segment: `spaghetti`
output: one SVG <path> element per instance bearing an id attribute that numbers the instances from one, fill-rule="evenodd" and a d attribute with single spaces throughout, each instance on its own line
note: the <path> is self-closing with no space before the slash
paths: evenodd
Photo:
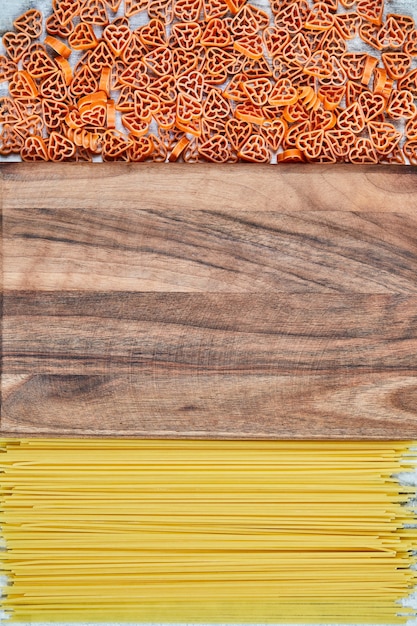
<path id="1" fill-rule="evenodd" d="M 1 606 L 12 621 L 94 621 L 266 623 L 403 623 L 415 613 L 402 602 L 412 591 L 417 575 L 412 568 L 417 532 L 413 507 L 404 504 L 416 490 L 401 484 L 395 476 L 415 466 L 411 442 L 351 442 L 80 440 L 4 440 L 0 442 L 0 486 L 1 524 L 6 547 L 0 559 L 8 581 Z"/>

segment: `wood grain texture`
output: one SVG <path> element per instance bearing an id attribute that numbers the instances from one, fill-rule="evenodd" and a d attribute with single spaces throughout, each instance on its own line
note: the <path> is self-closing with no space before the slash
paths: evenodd
<path id="1" fill-rule="evenodd" d="M 351 373 L 341 370 L 331 374 L 252 374 L 234 373 L 218 375 L 194 371 L 155 373 L 145 372 L 129 375 L 7 375 L 3 382 L 5 398 L 4 405 L 3 430 L 24 436 L 56 435 L 61 436 L 119 436 L 146 437 L 299 439 L 348 438 L 416 438 L 415 409 L 417 402 L 417 376 L 392 373 Z"/>
<path id="2" fill-rule="evenodd" d="M 417 297 L 389 296 L 334 296 L 310 295 L 307 301 L 303 295 L 217 294 L 94 293 L 30 292 L 20 291 L 5 293 L 3 308 L 3 366 L 8 373 L 123 374 L 130 375 L 144 370 L 195 371 L 220 375 L 226 373 L 325 372 L 330 373 L 336 369 L 370 371 L 396 371 L 417 372 Z"/>
<path id="3" fill-rule="evenodd" d="M 293 212 L 309 210 L 352 211 L 364 212 L 373 211 L 410 213 L 415 216 L 416 208 L 417 180 L 415 168 L 402 166 L 306 165 L 271 166 L 255 164 L 198 165 L 178 164 L 169 165 L 112 163 L 102 164 L 62 164 L 48 163 L 40 165 L 20 164 L 2 164 L 4 203 L 11 208 L 56 208 L 57 204 L 63 208 L 96 209 L 100 207 L 114 209 L 152 209 L 223 210 L 231 212 L 248 210 Z"/>
<path id="4" fill-rule="evenodd" d="M 7 207 L 4 211 L 4 253 L 7 259 L 4 275 L 4 289 L 117 291 L 196 292 L 263 293 L 267 292 L 374 293 L 417 293 L 417 214 L 365 212 L 317 211 L 284 212 L 275 210 L 259 211 L 255 203 L 252 209 L 230 212 L 219 206 L 216 210 L 174 209 L 168 202 L 164 208 L 129 208 L 98 205 L 92 209 L 52 207 L 47 208 Z"/>
<path id="5" fill-rule="evenodd" d="M 299 438 L 417 438 L 417 173 L 414 168 L 378 167 L 168 166 L 19 164 L 0 167 L 3 209 L 2 432 L 14 435 Z"/>

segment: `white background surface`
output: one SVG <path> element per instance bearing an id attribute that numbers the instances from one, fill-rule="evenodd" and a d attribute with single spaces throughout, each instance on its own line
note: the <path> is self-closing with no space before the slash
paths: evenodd
<path id="1" fill-rule="evenodd" d="M 50 14 L 52 0 L 0 0 L 0 35 L 12 28 L 12 21 L 22 13 L 30 8 L 38 8 L 42 10 L 46 16 Z M 417 23 L 417 0 L 386 0 L 385 4 L 387 12 L 408 14 L 413 15 Z M 417 486 L 417 471 L 413 474 L 409 474 L 405 477 L 407 483 Z M 256 5 L 265 10 L 268 6 L 268 0 L 252 0 L 252 4 Z M 412 595 L 410 605 L 417 609 L 417 591 Z M 134 19 L 131 20 L 132 29 L 140 25 L 140 17 L 136 17 L 136 24 Z M 417 619 L 408 620 L 408 626 L 417 626 Z M 5 95 L 4 86 L 0 86 L 0 95 Z M 73 626 L 63 622 L 54 626 Z M 137 626 L 137 624 L 128 624 L 124 623 L 119 626 Z M 5 619 L 0 622 L 6 626 L 7 622 Z M 115 623 L 110 626 L 118 626 Z M 356 45 L 360 46 L 359 41 Z M 21 626 L 30 626 L 25 624 Z"/>

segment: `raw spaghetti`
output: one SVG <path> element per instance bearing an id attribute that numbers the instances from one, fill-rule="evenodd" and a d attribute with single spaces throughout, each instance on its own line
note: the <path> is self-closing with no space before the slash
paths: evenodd
<path id="1" fill-rule="evenodd" d="M 411 442 L 154 441 L 142 440 L 5 440 L 0 442 L 1 525 L 6 548 L 1 554 L 2 568 L 8 579 L 1 605 L 12 621 L 94 621 L 268 623 L 404 623 L 414 612 L 402 604 L 414 587 L 417 573 L 411 568 L 417 533 L 413 508 L 407 502 L 416 491 L 399 483 L 396 475 L 416 465 Z"/>

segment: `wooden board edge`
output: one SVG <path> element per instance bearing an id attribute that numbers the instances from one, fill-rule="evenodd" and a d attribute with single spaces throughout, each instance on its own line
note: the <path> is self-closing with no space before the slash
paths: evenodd
<path id="1" fill-rule="evenodd" d="M 49 208 L 59 193 L 62 206 L 94 207 L 98 203 L 137 208 L 167 206 L 192 210 L 197 207 L 204 210 L 244 211 L 246 205 L 261 211 L 275 211 L 296 212 L 302 210 L 364 210 L 392 211 L 394 205 L 401 212 L 415 212 L 415 198 L 417 194 L 417 167 L 391 165 L 309 164 L 265 165 L 244 163 L 223 165 L 204 163 L 198 164 L 118 163 L 3 163 L 0 168 L 4 190 L 4 203 L 9 206 Z"/>

